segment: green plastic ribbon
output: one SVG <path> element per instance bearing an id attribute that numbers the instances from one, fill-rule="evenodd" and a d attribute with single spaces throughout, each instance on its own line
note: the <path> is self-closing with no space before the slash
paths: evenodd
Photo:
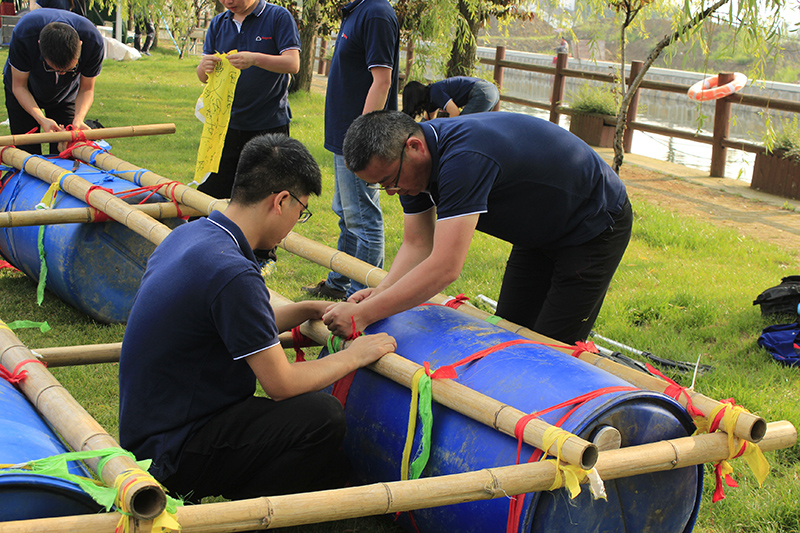
<path id="1" fill-rule="evenodd" d="M 44 298 L 44 293 L 46 282 L 47 270 L 46 257 L 46 253 L 44 249 L 44 238 L 45 226 L 43 225 L 39 227 L 38 240 L 38 249 L 40 260 L 40 270 L 37 291 L 37 302 L 40 307 Z"/>
<path id="2" fill-rule="evenodd" d="M 107 448 L 102 450 L 95 450 L 76 452 L 69 452 L 27 462 L 16 468 L 8 468 L 0 470 L 0 475 L 11 473 L 31 473 L 49 476 L 70 481 L 76 484 L 94 500 L 108 511 L 113 507 L 117 493 L 116 488 L 107 487 L 92 479 L 74 474 L 69 471 L 68 462 L 101 457 L 96 471 L 102 476 L 103 467 L 111 460 L 120 456 L 126 456 L 131 458 L 139 468 L 146 472 L 152 463 L 149 459 L 137 461 L 132 453 L 120 448 Z M 173 514 L 178 506 L 183 506 L 183 501 L 167 496 L 167 511 Z"/>
<path id="3" fill-rule="evenodd" d="M 47 322 L 39 322 L 24 320 L 19 320 L 8 323 L 7 326 L 12 330 L 20 329 L 25 328 L 39 328 L 42 333 L 48 332 L 51 328 Z"/>
<path id="4" fill-rule="evenodd" d="M 432 425 L 432 378 L 424 373 L 420 378 L 419 383 L 419 398 L 418 413 L 422 423 L 422 430 L 420 442 L 415 458 L 412 462 L 409 469 L 409 479 L 418 479 L 422 473 L 430 457 Z"/>
<path id="5" fill-rule="evenodd" d="M 486 321 L 489 323 L 493 325 L 497 325 L 502 319 L 503 318 L 495 315 L 492 315 L 488 317 L 487 316 Z"/>

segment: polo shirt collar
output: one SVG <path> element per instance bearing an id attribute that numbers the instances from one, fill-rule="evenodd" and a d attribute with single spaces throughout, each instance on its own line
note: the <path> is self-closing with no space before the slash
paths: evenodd
<path id="1" fill-rule="evenodd" d="M 342 12 L 344 16 L 348 15 L 353 12 L 356 8 L 364 2 L 367 0 L 355 0 L 342 7 Z"/>
<path id="2" fill-rule="evenodd" d="M 219 227 L 227 233 L 236 243 L 245 257 L 257 265 L 258 263 L 252 250 L 241 229 L 232 221 L 220 211 L 213 211 L 208 217 L 209 222 Z"/>
<path id="3" fill-rule="evenodd" d="M 253 10 L 246 18 L 250 16 L 260 17 L 266 8 L 267 4 L 265 0 L 256 0 L 256 5 Z M 228 19 L 232 21 L 233 14 L 230 10 L 226 10 L 223 16 Z"/>

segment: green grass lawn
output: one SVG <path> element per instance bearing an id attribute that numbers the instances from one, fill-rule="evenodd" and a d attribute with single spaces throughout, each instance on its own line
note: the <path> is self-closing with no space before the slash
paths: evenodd
<path id="1" fill-rule="evenodd" d="M 716 370 L 699 378 L 695 390 L 716 399 L 733 397 L 740 404 L 771 421 L 786 419 L 800 426 L 800 370 L 777 365 L 755 342 L 762 328 L 775 321 L 761 317 L 752 301 L 762 290 L 779 282 L 782 276 L 798 273 L 797 254 L 692 219 L 682 218 L 632 197 L 635 214 L 634 234 L 595 328 L 600 334 L 663 357 L 693 361 L 699 356 Z M 180 59 L 161 48 L 148 58 L 133 62 L 106 62 L 97 84 L 97 95 L 89 117 L 108 127 L 173 122 L 178 129 L 175 135 L 111 140 L 114 155 L 177 181 L 190 182 L 202 125 L 194 117 L 194 103 L 202 88 L 195 75 L 196 58 Z M 733 461 L 740 487 L 726 489 L 727 500 L 712 505 L 713 472 L 709 466 L 696 531 L 703 533 L 800 532 L 800 444 L 791 448 L 766 454 L 773 470 L 761 489 L 742 459 Z M 31 348 L 121 341 L 125 326 L 97 324 L 47 293 L 41 307 L 36 305 L 36 285 L 19 273 L 0 269 L 0 319 L 46 321 L 54 328 L 46 334 L 29 328 L 16 333 Z M 308 237 L 334 247 L 338 233 L 336 216 L 330 210 L 333 188 L 332 155 L 323 149 L 323 95 L 298 93 L 290 98 L 293 112 L 292 135 L 304 142 L 322 167 L 324 193 L 309 203 L 315 217 L 295 230 Z M 116 435 L 118 401 L 116 364 L 52 369 L 58 379 L 112 435 Z M 462 275 L 445 293 L 496 298 L 510 245 L 479 233 L 474 240 Z M 326 274 L 325 269 L 280 250 L 277 271 L 266 280 L 270 287 L 293 299 L 301 298 L 300 286 L 320 281 Z M 388 518 L 371 518 L 292 529 L 296 531 L 391 531 L 397 529 Z M 402 239 L 402 215 L 397 199 L 385 197 L 387 269 Z M 688 387 L 692 377 L 671 375 Z"/>

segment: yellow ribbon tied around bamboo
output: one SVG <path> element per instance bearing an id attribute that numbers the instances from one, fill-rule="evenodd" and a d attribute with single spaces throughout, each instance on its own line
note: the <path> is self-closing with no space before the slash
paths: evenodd
<path id="1" fill-rule="evenodd" d="M 566 464 L 561 461 L 561 453 L 564 443 L 574 435 L 556 426 L 552 426 L 544 431 L 542 449 L 549 450 L 555 443 L 557 447 L 557 459 L 550 459 L 546 461 L 556 464 L 557 474 L 552 485 L 549 490 L 555 490 L 561 486 L 562 480 L 558 474 L 559 470 L 563 476 L 563 482 L 570 493 L 571 500 L 575 498 L 580 494 L 580 482 L 584 477 L 588 478 L 590 485 L 590 490 L 594 499 L 607 499 L 604 483 L 595 469 L 585 470 L 577 466 Z"/>
<path id="2" fill-rule="evenodd" d="M 232 105 L 237 82 L 241 71 L 230 64 L 227 55 L 237 53 L 236 49 L 224 54 L 218 53 L 214 55 L 221 60 L 216 63 L 213 71 L 209 74 L 207 83 L 202 94 L 203 106 L 198 112 L 204 117 L 204 125 L 198 150 L 194 179 L 198 184 L 204 182 L 209 173 L 218 172 L 222 150 L 230 119 Z"/>
<path id="3" fill-rule="evenodd" d="M 707 418 L 699 424 L 695 434 L 708 432 L 709 426 L 708 420 L 714 420 L 720 411 L 724 409 L 722 419 L 726 428 L 730 428 L 727 434 L 729 453 L 729 460 L 737 456 L 744 458 L 761 487 L 770 470 L 769 464 L 758 445 L 744 440 L 740 440 L 741 446 L 737 451 L 733 429 L 736 425 L 740 413 L 749 411 L 740 406 L 723 403 L 713 409 Z M 724 475 L 732 473 L 733 469 L 724 459 L 721 463 Z"/>

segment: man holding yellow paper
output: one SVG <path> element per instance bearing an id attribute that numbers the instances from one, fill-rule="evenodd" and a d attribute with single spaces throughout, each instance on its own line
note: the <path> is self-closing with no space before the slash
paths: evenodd
<path id="1" fill-rule="evenodd" d="M 212 19 L 204 42 L 203 55 L 196 71 L 201 82 L 206 83 L 210 74 L 221 59 L 215 53 L 225 54 L 231 65 L 241 71 L 236 87 L 229 123 L 218 171 L 209 175 L 197 189 L 216 198 L 229 198 L 240 153 L 244 145 L 252 138 L 265 133 L 283 133 L 288 135 L 291 113 L 288 102 L 289 74 L 299 72 L 300 37 L 295 21 L 286 9 L 260 0 L 222 0 L 223 4 L 228 10 Z"/>

